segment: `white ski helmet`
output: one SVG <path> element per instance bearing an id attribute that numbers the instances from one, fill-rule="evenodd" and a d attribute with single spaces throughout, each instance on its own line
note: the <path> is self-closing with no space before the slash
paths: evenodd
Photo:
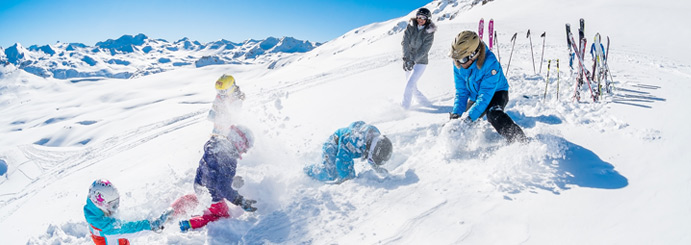
<path id="1" fill-rule="evenodd" d="M 110 181 L 103 179 L 98 179 L 93 182 L 89 190 L 89 198 L 97 207 L 103 211 L 108 214 L 115 212 L 119 205 L 119 194 L 117 189 Z"/>
<path id="2" fill-rule="evenodd" d="M 254 143 L 254 136 L 252 132 L 247 127 L 240 125 L 231 125 L 229 132 L 227 136 L 228 140 L 233 144 L 240 153 L 244 153 L 248 151 L 252 147 Z"/>

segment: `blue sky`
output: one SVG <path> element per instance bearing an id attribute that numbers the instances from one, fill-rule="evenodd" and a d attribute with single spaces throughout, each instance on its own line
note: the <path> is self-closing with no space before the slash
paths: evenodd
<path id="1" fill-rule="evenodd" d="M 78 42 L 90 45 L 109 39 L 115 39 L 125 34 L 135 35 L 142 32 L 151 38 L 161 38 L 172 42 L 185 37 L 204 43 L 221 39 L 239 42 L 249 39 L 263 39 L 269 36 L 279 37 L 290 36 L 300 39 L 321 42 L 326 42 L 339 36 L 352 29 L 371 23 L 384 21 L 405 15 L 433 0 L 308 0 L 295 1 L 287 0 L 140 0 L 136 1 L 130 0 L 0 0 L 0 46 L 6 48 L 19 41 L 23 46 L 53 44 L 57 42 Z"/>

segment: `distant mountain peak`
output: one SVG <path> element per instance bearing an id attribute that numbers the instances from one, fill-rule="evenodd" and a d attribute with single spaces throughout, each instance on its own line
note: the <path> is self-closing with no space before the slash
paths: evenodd
<path id="1" fill-rule="evenodd" d="M 128 35 L 124 35 L 119 38 L 115 40 L 109 39 L 105 41 L 96 43 L 95 47 L 103 49 L 110 50 L 112 55 L 119 52 L 130 53 L 135 52 L 135 46 L 139 46 L 143 45 L 148 38 L 146 35 L 140 33 L 135 36 Z"/>

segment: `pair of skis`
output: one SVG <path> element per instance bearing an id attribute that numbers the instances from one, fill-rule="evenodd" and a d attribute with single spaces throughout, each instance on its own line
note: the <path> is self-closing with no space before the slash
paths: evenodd
<path id="1" fill-rule="evenodd" d="M 581 25 L 579 29 L 579 42 L 578 47 L 571 31 L 570 24 L 566 23 L 567 42 L 570 46 L 569 45 L 570 55 L 572 51 L 571 59 L 573 60 L 574 56 L 578 62 L 578 76 L 577 82 L 575 88 L 574 99 L 580 101 L 580 89 L 582 85 L 587 84 L 589 90 L 592 98 L 594 102 L 598 102 L 598 97 L 592 88 L 592 83 L 589 75 L 589 71 L 585 68 L 584 55 L 585 48 L 584 25 L 584 20 L 581 18 L 580 23 Z"/>
<path id="2" fill-rule="evenodd" d="M 494 20 L 490 18 L 488 25 L 488 30 L 489 34 L 488 36 L 489 40 L 488 45 L 489 45 L 489 49 L 492 50 L 495 45 L 497 34 L 495 30 L 494 29 Z M 479 22 L 478 31 L 479 38 L 482 40 L 483 39 L 484 29 L 484 18 L 481 18 Z"/>
<path id="3" fill-rule="evenodd" d="M 607 54 L 605 53 L 605 49 L 601 42 L 601 37 L 599 33 L 597 33 L 594 38 L 594 42 L 591 46 L 590 52 L 593 60 L 593 70 L 591 80 L 597 81 L 598 89 L 598 93 L 602 98 L 603 92 L 603 85 L 606 93 L 612 93 L 611 84 L 612 79 L 607 79 L 607 74 L 610 74 L 610 78 L 612 77 L 607 64 Z M 609 47 L 609 38 L 607 38 L 607 47 Z M 604 79 L 604 85 L 601 83 Z"/>

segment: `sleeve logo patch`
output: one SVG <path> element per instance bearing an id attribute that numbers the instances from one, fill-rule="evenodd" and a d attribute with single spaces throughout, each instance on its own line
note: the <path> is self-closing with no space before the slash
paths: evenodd
<path id="1" fill-rule="evenodd" d="M 496 75 L 497 73 L 498 72 L 494 69 L 491 71 L 492 75 Z"/>

